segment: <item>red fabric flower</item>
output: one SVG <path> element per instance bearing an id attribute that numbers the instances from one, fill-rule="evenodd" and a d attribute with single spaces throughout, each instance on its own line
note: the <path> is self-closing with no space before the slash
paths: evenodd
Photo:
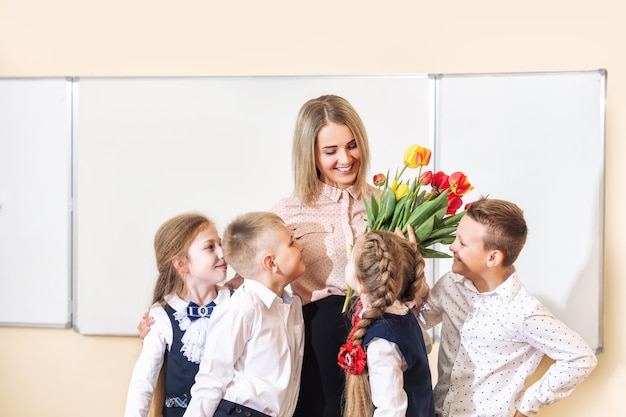
<path id="1" fill-rule="evenodd" d="M 362 300 L 358 300 L 356 306 L 355 310 L 352 315 L 351 318 L 351 324 L 353 328 L 349 336 L 349 340 L 353 340 L 352 338 L 355 331 L 361 319 L 360 314 L 363 308 Z"/>
<path id="2" fill-rule="evenodd" d="M 363 303 L 359 299 L 354 313 L 351 318 L 353 328 L 348 337 L 348 342 L 341 346 L 338 356 L 338 365 L 346 372 L 352 375 L 357 375 L 362 373 L 366 365 L 366 354 L 361 345 L 355 346 L 353 343 L 353 337 L 361 320 L 360 313 L 363 308 Z"/>
<path id="3" fill-rule="evenodd" d="M 344 371 L 352 375 L 358 375 L 362 373 L 366 365 L 366 355 L 361 345 L 354 346 L 351 341 L 342 345 L 338 357 L 338 364 Z"/>

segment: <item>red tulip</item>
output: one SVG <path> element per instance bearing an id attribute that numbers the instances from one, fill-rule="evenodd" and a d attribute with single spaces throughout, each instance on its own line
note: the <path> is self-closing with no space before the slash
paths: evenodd
<path id="1" fill-rule="evenodd" d="M 431 172 L 430 170 L 425 172 L 419 177 L 419 182 L 424 185 L 428 185 L 431 183 L 433 176 L 432 170 Z"/>
<path id="2" fill-rule="evenodd" d="M 448 195 L 448 208 L 446 214 L 449 215 L 454 215 L 457 211 L 462 205 L 462 198 L 456 194 L 450 193 Z"/>
<path id="3" fill-rule="evenodd" d="M 474 187 L 470 184 L 467 176 L 461 172 L 455 172 L 449 176 L 450 192 L 455 194 L 459 196 L 463 196 L 470 192 Z"/>
<path id="4" fill-rule="evenodd" d="M 431 184 L 434 190 L 438 193 L 442 192 L 450 187 L 448 174 L 447 176 L 443 171 L 439 171 L 433 175 L 432 179 Z"/>
<path id="5" fill-rule="evenodd" d="M 373 182 L 375 186 L 380 187 L 384 185 L 386 181 L 386 178 L 384 174 L 380 173 L 373 176 Z"/>

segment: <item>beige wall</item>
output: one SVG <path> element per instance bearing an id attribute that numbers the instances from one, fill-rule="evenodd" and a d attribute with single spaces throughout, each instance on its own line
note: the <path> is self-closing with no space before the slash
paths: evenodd
<path id="1" fill-rule="evenodd" d="M 191 0 L 179 1 L 111 0 L 106 2 L 59 0 L 0 0 L 0 76 L 258 75 L 285 74 L 435 73 L 581 70 L 608 69 L 605 324 L 605 350 L 594 373 L 573 396 L 539 412 L 541 417 L 562 416 L 623 415 L 623 393 L 626 387 L 626 333 L 622 325 L 626 314 L 626 282 L 623 278 L 623 237 L 626 233 L 624 184 L 626 169 L 619 156 L 626 154 L 626 102 L 625 7 L 617 0 L 531 0 L 521 3 L 496 0 L 400 1 L 339 0 L 295 1 L 235 1 Z M 0 406 L 2 415 L 108 417 L 122 414 L 128 380 L 140 347 L 138 338 L 84 337 L 71 330 L 0 328 Z M 530 186 L 572 186 L 572 203 L 586 195 L 567 182 L 566 176 Z M 564 208 L 561 202 L 554 203 L 554 215 Z"/>

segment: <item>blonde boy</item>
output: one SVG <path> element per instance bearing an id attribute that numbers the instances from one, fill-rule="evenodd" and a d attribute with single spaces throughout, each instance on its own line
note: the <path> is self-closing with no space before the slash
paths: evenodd
<path id="1" fill-rule="evenodd" d="M 302 258 L 302 246 L 297 244 L 279 216 L 268 212 L 251 212 L 238 217 L 229 224 L 223 234 L 222 247 L 225 259 L 244 280 L 242 284 L 229 300 L 214 310 L 210 332 L 212 336 L 206 343 L 204 355 L 191 394 L 192 398 L 184 417 L 207 416 L 254 416 L 291 417 L 295 408 L 299 389 L 303 352 L 304 326 L 300 299 L 287 288 L 289 284 L 304 273 L 305 267 Z"/>
<path id="2" fill-rule="evenodd" d="M 526 241 L 527 227 L 521 210 L 514 204 L 506 201 L 482 198 L 472 204 L 458 226 L 456 239 L 450 247 L 454 255 L 452 270 L 436 282 L 421 314 L 428 328 L 442 321 L 441 341 L 438 359 L 438 381 L 434 389 L 436 415 L 443 417 L 488 417 L 533 416 L 544 404 L 550 404 L 569 395 L 587 377 L 597 364 L 596 356 L 580 336 L 556 318 L 535 298 L 527 294 L 518 278 L 513 265 Z M 556 361 L 538 381 L 525 390 L 525 380 L 534 373 L 544 354 Z"/>

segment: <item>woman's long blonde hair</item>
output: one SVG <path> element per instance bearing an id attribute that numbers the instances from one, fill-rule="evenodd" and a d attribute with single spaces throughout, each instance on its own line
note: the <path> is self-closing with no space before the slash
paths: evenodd
<path id="1" fill-rule="evenodd" d="M 366 233 L 358 238 L 354 247 L 355 275 L 365 291 L 371 295 L 372 299 L 371 307 L 364 310 L 360 321 L 352 336 L 352 342 L 355 346 L 362 344 L 368 329 L 375 321 L 381 319 L 387 307 L 391 306 L 396 300 L 405 301 L 413 300 L 425 284 L 424 267 L 424 259 L 414 246 L 408 240 L 390 232 L 374 230 Z M 372 417 L 374 410 L 367 366 L 362 374 L 356 375 L 346 374 L 346 381 L 344 399 L 344 417 Z"/>
<path id="2" fill-rule="evenodd" d="M 369 170 L 370 154 L 368 139 L 364 125 L 360 117 L 352 105 L 344 98 L 333 95 L 324 95 L 306 102 L 301 108 L 298 115 L 295 128 L 292 147 L 292 161 L 294 177 L 294 195 L 307 205 L 311 205 L 319 193 L 318 186 L 319 171 L 316 166 L 315 159 L 315 150 L 319 131 L 330 122 L 345 125 L 351 130 L 361 155 L 361 165 L 354 184 L 360 189 L 363 195 L 368 195 L 367 180 L 367 174 Z"/>

